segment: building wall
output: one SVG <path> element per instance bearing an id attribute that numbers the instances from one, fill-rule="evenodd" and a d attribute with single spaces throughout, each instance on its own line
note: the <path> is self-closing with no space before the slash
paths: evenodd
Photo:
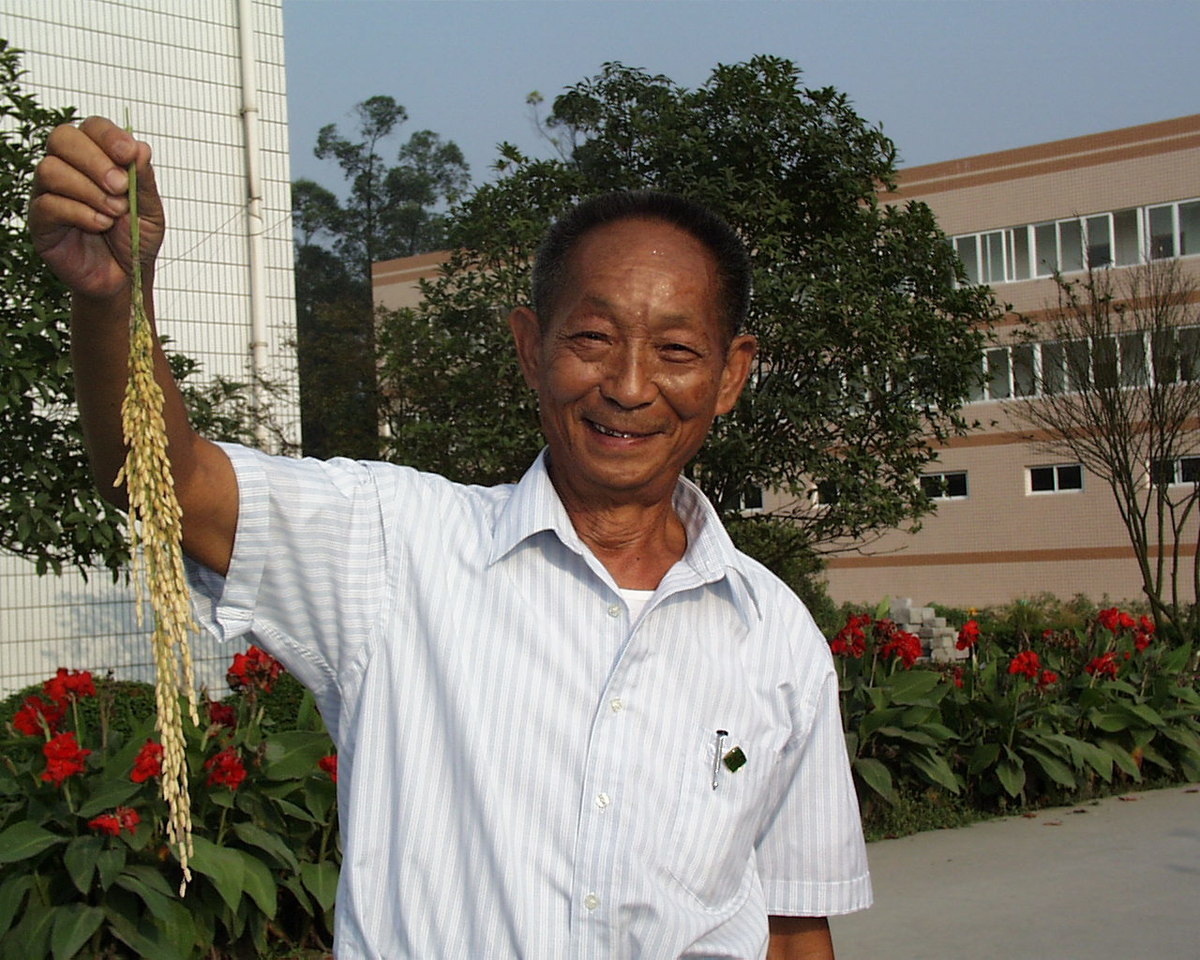
<path id="1" fill-rule="evenodd" d="M 966 606 L 981 606 L 1046 592 L 1067 598 L 1077 593 L 1116 601 L 1141 597 L 1141 580 L 1115 502 L 1104 482 L 1084 471 L 1083 490 L 1034 494 L 1027 490 L 1027 468 L 1072 462 L 1070 455 L 1052 453 L 1015 419 L 1004 400 L 969 403 L 964 414 L 982 425 L 978 430 L 943 447 L 930 471 L 967 471 L 969 492 L 966 499 L 942 501 L 917 533 L 891 532 L 857 552 L 831 557 L 828 573 L 830 593 L 837 600 L 874 602 L 887 595 Z M 951 236 L 1200 197 L 1200 114 L 1138 127 L 902 170 L 899 200 L 924 200 L 936 214 L 941 227 Z M 1056 286 L 1050 278 L 992 284 L 997 299 L 1014 311 L 995 330 L 998 342 L 1011 342 L 1019 329 L 1016 312 L 1034 319 L 1056 301 Z M 1192 521 L 1180 545 L 1183 556 L 1194 556 L 1200 527 Z M 1200 257 L 1184 257 L 1181 264 L 1190 275 L 1200 280 Z"/>
<path id="2" fill-rule="evenodd" d="M 177 350 L 201 361 L 203 374 L 246 379 L 251 338 L 241 63 L 239 57 L 239 4 L 234 0 L 120 0 L 0 0 L 0 35 L 24 52 L 22 88 L 47 106 L 75 106 L 80 117 L 98 113 L 125 123 L 126 111 L 137 136 L 153 146 L 158 183 L 167 209 L 168 232 L 156 273 L 155 291 L 160 329 Z M 63 665 L 147 680 L 151 675 L 150 646 L 144 632 L 136 627 L 129 589 L 99 570 L 86 580 L 76 575 L 38 577 L 29 563 L 0 555 L 0 693 L 38 681 Z M 276 411 L 293 436 L 298 437 L 293 339 L 295 326 L 286 101 L 281 0 L 256 0 L 252 6 L 264 199 L 268 377 L 289 387 L 291 397 Z M 228 654 L 204 638 L 194 647 L 202 679 L 220 689 Z"/>

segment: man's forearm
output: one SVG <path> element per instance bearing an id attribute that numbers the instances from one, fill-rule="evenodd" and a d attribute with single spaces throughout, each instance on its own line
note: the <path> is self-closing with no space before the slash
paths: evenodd
<path id="1" fill-rule="evenodd" d="M 779 917 L 773 916 L 769 918 L 770 932 L 767 960 L 834 960 L 832 940 L 827 919 L 823 917 Z"/>

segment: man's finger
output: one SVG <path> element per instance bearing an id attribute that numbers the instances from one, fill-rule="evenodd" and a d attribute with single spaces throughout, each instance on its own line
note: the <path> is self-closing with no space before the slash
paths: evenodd
<path id="1" fill-rule="evenodd" d="M 87 173 L 58 156 L 48 156 L 38 166 L 34 180 L 32 196 L 35 201 L 44 196 L 58 196 L 89 207 L 95 211 L 111 217 L 122 216 L 128 209 L 127 196 L 112 194 L 100 186 Z M 31 202 L 31 215 L 35 208 Z"/>
<path id="2" fill-rule="evenodd" d="M 122 195 L 127 191 L 128 181 L 125 166 L 138 155 L 138 145 L 129 134 L 103 118 L 90 118 L 79 126 L 63 125 L 54 129 L 47 141 L 47 153 L 80 172 L 104 192 L 111 195 Z"/>

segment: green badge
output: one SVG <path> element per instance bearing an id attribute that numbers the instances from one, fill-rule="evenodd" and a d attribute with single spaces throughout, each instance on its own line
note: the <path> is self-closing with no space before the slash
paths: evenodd
<path id="1" fill-rule="evenodd" d="M 747 762 L 746 756 L 740 747 L 736 746 L 725 754 L 723 758 L 724 764 L 729 771 L 735 772 Z"/>

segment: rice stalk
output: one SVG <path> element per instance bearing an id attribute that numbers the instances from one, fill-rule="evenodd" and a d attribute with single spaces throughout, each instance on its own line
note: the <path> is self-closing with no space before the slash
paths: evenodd
<path id="1" fill-rule="evenodd" d="M 143 296 L 136 168 L 129 164 L 132 303 L 129 334 L 128 380 L 121 410 L 126 457 L 114 485 L 126 485 L 129 507 L 129 533 L 138 622 L 141 627 L 147 600 L 153 615 L 151 639 L 156 671 L 157 728 L 163 748 L 162 795 L 168 806 L 167 836 L 182 868 L 181 897 L 191 877 L 189 862 L 194 853 L 187 765 L 180 702 L 181 693 L 186 693 L 192 723 L 199 725 L 189 634 L 196 630 L 183 566 L 181 510 L 175 492 L 167 448 L 163 392 L 154 375 L 154 339 Z"/>

